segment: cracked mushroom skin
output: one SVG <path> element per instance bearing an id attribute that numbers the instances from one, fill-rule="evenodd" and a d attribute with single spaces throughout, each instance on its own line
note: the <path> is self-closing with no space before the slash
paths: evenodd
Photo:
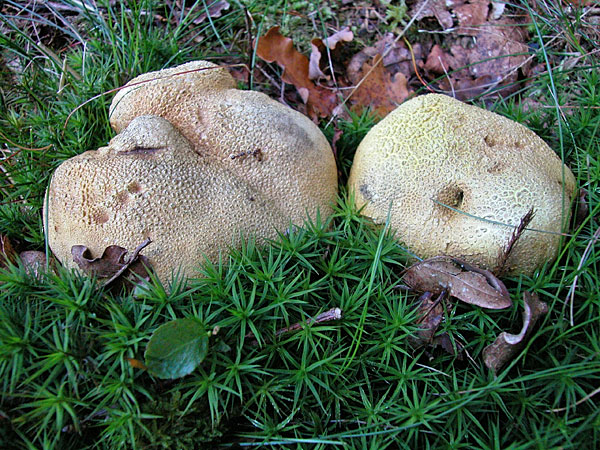
<path id="1" fill-rule="evenodd" d="M 133 79 L 114 98 L 110 108 L 110 123 L 116 132 L 121 132 L 135 117 L 148 114 L 163 117 L 173 124 L 189 141 L 194 151 L 209 160 L 217 161 L 250 186 L 259 191 L 295 223 L 302 223 L 308 216 L 315 218 L 318 210 L 323 218 L 330 214 L 337 195 L 337 170 L 332 150 L 323 134 L 307 117 L 275 101 L 261 93 L 236 89 L 236 83 L 225 69 L 205 61 L 194 61 L 180 66 L 144 74 Z"/>
<path id="2" fill-rule="evenodd" d="M 276 230 L 283 230 L 290 225 L 289 216 L 281 211 L 259 191 L 240 179 L 225 167 L 197 154 L 184 136 L 165 119 L 154 116 L 143 116 L 133 120 L 125 130 L 111 140 L 108 146 L 81 154 L 66 161 L 58 167 L 52 177 L 47 196 L 47 217 L 46 230 L 50 247 L 59 260 L 68 267 L 77 268 L 70 253 L 73 245 L 86 245 L 94 257 L 100 256 L 108 245 L 118 245 L 132 251 L 148 236 L 153 241 L 143 252 L 149 259 L 159 279 L 167 283 L 174 273 L 181 269 L 181 275 L 193 276 L 205 257 L 214 261 L 220 251 L 240 244 L 241 236 L 257 236 L 258 240 L 276 237 Z"/>
<path id="3" fill-rule="evenodd" d="M 415 98 L 403 104 L 370 130 L 358 147 L 349 178 L 349 189 L 353 192 L 357 207 L 364 207 L 362 213 L 378 223 L 384 223 L 389 215 L 391 228 L 395 230 L 397 238 L 419 257 L 427 258 L 443 254 L 458 257 L 487 269 L 496 269 L 501 253 L 508 243 L 515 228 L 532 206 L 535 211 L 533 219 L 514 247 L 503 270 L 508 275 L 531 274 L 546 262 L 556 258 L 562 232 L 569 220 L 571 201 L 575 193 L 576 184 L 573 174 L 543 140 L 524 126 L 492 112 L 466 104 L 444 95 L 430 94 Z"/>

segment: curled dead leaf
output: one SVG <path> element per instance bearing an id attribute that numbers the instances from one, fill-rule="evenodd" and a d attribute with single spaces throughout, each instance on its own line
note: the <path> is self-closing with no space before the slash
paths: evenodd
<path id="1" fill-rule="evenodd" d="M 512 303 L 508 291 L 503 283 L 490 272 L 469 264 L 457 258 L 446 256 L 440 256 L 421 261 L 408 268 L 404 273 L 403 280 L 410 288 L 422 292 L 432 292 L 438 294 L 445 290 L 452 296 L 464 302 L 491 309 L 502 309 L 510 307 Z"/>
<path id="2" fill-rule="evenodd" d="M 516 335 L 503 332 L 498 336 L 494 342 L 485 348 L 483 352 L 484 362 L 486 366 L 496 372 L 510 360 L 522 347 L 526 343 L 527 339 L 540 316 L 548 312 L 548 305 L 540 300 L 536 293 L 523 292 L 524 303 L 523 320 L 523 325 L 520 333 Z"/>
<path id="3" fill-rule="evenodd" d="M 443 319 L 443 315 L 444 311 L 442 301 L 447 292 L 442 291 L 436 299 L 433 298 L 433 294 L 430 292 L 426 292 L 419 297 L 418 318 L 417 322 L 419 325 L 416 336 L 413 337 L 413 343 L 419 346 L 431 344 L 437 330 Z"/>
<path id="4" fill-rule="evenodd" d="M 411 343 L 416 347 L 421 347 L 425 346 L 432 347 L 441 346 L 448 354 L 457 355 L 459 359 L 462 359 L 463 346 L 455 340 L 454 342 L 447 333 L 436 334 L 438 329 L 444 318 L 445 308 L 443 303 L 446 298 L 447 293 L 444 289 L 434 300 L 432 292 L 426 292 L 419 297 L 418 316 L 418 321 L 419 327 L 416 334 L 410 338 Z"/>
<path id="5" fill-rule="evenodd" d="M 334 50 L 339 42 L 349 42 L 353 40 L 354 34 L 347 27 L 322 40 L 318 38 L 311 40 L 311 52 L 309 60 L 309 77 L 311 80 L 326 79 L 330 79 L 323 72 L 321 69 L 321 57 L 327 46 L 330 50 Z"/>
<path id="6" fill-rule="evenodd" d="M 84 273 L 106 280 L 103 286 L 107 286 L 117 281 L 116 286 L 121 286 L 128 277 L 126 275 L 132 275 L 129 283 L 135 283 L 140 279 L 149 280 L 149 273 L 151 266 L 149 260 L 144 256 L 140 254 L 141 250 L 151 243 L 151 239 L 146 239 L 143 243 L 138 246 L 130 256 L 128 256 L 128 250 L 122 247 L 116 245 L 112 245 L 106 248 L 101 257 L 93 258 L 90 251 L 86 246 L 80 245 L 72 246 L 71 253 L 74 261 Z"/>

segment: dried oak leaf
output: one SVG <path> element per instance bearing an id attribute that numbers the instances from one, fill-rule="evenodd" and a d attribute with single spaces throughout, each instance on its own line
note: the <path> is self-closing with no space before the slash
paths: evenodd
<path id="1" fill-rule="evenodd" d="M 347 69 L 348 77 L 355 88 L 352 92 L 350 99 L 351 104 L 360 109 L 370 107 L 382 118 L 406 100 L 412 92 L 408 87 L 408 80 L 402 72 L 391 73 L 387 71 L 382 63 L 382 54 L 369 47 L 353 57 L 350 62 Z M 365 60 L 369 55 L 373 55 L 369 60 Z"/>
<path id="2" fill-rule="evenodd" d="M 349 42 L 353 40 L 354 36 L 353 32 L 347 27 L 322 40 L 318 38 L 316 38 L 311 41 L 311 52 L 309 60 L 309 79 L 313 80 L 324 79 L 329 79 L 321 69 L 321 59 L 322 53 L 326 52 L 326 47 L 331 51 L 335 50 L 338 43 L 341 42 Z"/>
<path id="3" fill-rule="evenodd" d="M 281 79 L 285 82 L 295 86 L 299 94 L 307 106 L 307 111 L 310 117 L 314 119 L 330 116 L 333 111 L 338 104 L 338 98 L 334 91 L 315 84 L 309 77 L 309 61 L 307 57 L 296 50 L 291 39 L 283 36 L 279 31 L 279 26 L 274 26 L 267 33 L 259 38 L 256 47 L 256 54 L 262 59 L 270 63 L 275 62 L 284 69 Z"/>
<path id="4" fill-rule="evenodd" d="M 10 263 L 15 263 L 15 252 L 10 241 L 6 235 L 0 234 L 0 268 L 5 267 Z"/>
<path id="5" fill-rule="evenodd" d="M 105 286 L 111 285 L 114 281 L 116 286 L 121 286 L 128 275 L 133 275 L 129 281 L 132 285 L 140 279 L 149 280 L 149 271 L 151 267 L 149 260 L 144 256 L 139 254 L 141 250 L 152 241 L 147 239 L 128 257 L 128 250 L 122 247 L 115 245 L 106 247 L 101 257 L 93 258 L 90 251 L 86 246 L 80 245 L 72 246 L 71 253 L 74 261 L 84 273 L 106 280 L 104 283 Z"/>
<path id="6" fill-rule="evenodd" d="M 419 0 L 412 8 L 410 14 L 412 18 L 419 12 L 415 19 L 418 21 L 426 17 L 435 17 L 445 31 L 453 26 L 453 19 L 451 13 L 448 11 L 447 0 Z M 423 9 L 421 9 L 426 2 L 428 2 Z"/>
<path id="7" fill-rule="evenodd" d="M 230 4 L 224 0 L 218 0 L 220 1 L 207 2 L 203 2 L 204 11 L 195 19 L 193 21 L 194 24 L 198 25 L 205 21 L 208 17 L 213 18 L 217 18 L 222 16 L 224 11 L 228 10 L 230 8 Z"/>
<path id="8" fill-rule="evenodd" d="M 439 297 L 433 300 L 433 293 L 429 292 L 425 292 L 419 299 L 420 303 L 418 307 L 418 319 L 419 329 L 417 330 L 417 334 L 413 339 L 414 343 L 419 346 L 424 345 L 431 344 L 437 330 L 443 319 L 444 309 L 441 301 L 443 296 L 445 295 L 445 292 L 440 293 Z"/>
<path id="9" fill-rule="evenodd" d="M 471 0 L 471 1 L 455 6 L 453 10 L 458 20 L 459 26 L 457 30 L 458 34 L 474 36 L 478 34 L 480 26 L 486 22 L 488 16 L 489 0 Z"/>
<path id="10" fill-rule="evenodd" d="M 462 351 L 463 347 L 457 342 L 453 345 L 452 341 L 447 333 L 443 333 L 436 336 L 436 333 L 443 319 L 444 313 L 444 309 L 443 302 L 446 296 L 446 291 L 442 291 L 436 299 L 433 299 L 433 294 L 430 292 L 425 292 L 419 299 L 418 314 L 419 318 L 416 323 L 420 324 L 416 334 L 410 338 L 412 343 L 415 347 L 421 347 L 426 345 L 432 347 L 440 346 L 449 354 L 456 355 L 458 349 L 458 357 L 462 360 Z"/>
<path id="11" fill-rule="evenodd" d="M 440 84 L 440 88 L 448 92 L 452 92 L 455 97 L 462 100 L 466 100 L 493 90 L 497 95 L 510 93 L 519 88 L 516 84 L 519 70 L 527 72 L 530 62 L 527 43 L 527 31 L 509 18 L 495 21 L 488 21 L 480 26 L 477 33 L 474 37 L 475 43 L 471 42 L 471 38 L 462 38 L 456 39 L 450 45 L 450 51 L 435 55 L 440 65 L 434 65 L 434 58 L 430 62 L 429 69 L 440 74 L 451 72 L 450 77 L 443 80 Z"/>
<path id="12" fill-rule="evenodd" d="M 491 309 L 502 309 L 510 307 L 512 303 L 509 293 L 503 283 L 490 272 L 469 264 L 459 259 L 448 256 L 440 256 L 421 261 L 408 268 L 404 273 L 403 280 L 408 286 L 417 291 L 439 293 L 445 290 L 452 296 L 464 302 Z"/>
<path id="13" fill-rule="evenodd" d="M 523 325 L 520 333 L 516 335 L 503 332 L 498 336 L 494 342 L 485 348 L 483 352 L 484 362 L 486 366 L 496 372 L 510 360 L 520 349 L 525 343 L 532 330 L 540 316 L 548 312 L 548 308 L 547 304 L 539 300 L 538 296 L 534 293 L 524 292 L 523 296 L 524 302 L 523 321 Z"/>

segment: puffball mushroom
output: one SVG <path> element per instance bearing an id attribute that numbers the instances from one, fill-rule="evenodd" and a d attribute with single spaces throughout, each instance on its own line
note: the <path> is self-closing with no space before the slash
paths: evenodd
<path id="1" fill-rule="evenodd" d="M 177 67 L 149 73 L 136 77 L 117 93 L 110 106 L 110 123 L 116 132 L 121 132 L 137 116 L 150 114 L 166 118 L 188 139 L 196 153 L 208 159 L 217 161 L 246 183 L 261 192 L 295 223 L 302 223 L 306 216 L 315 217 L 318 207 L 324 217 L 331 212 L 330 203 L 334 202 L 337 195 L 337 171 L 332 151 L 325 137 L 310 119 L 262 93 L 235 89 L 235 81 L 225 69 L 205 61 L 194 61 Z"/>
<path id="2" fill-rule="evenodd" d="M 535 211 L 534 218 L 516 243 L 504 268 L 506 274 L 531 274 L 547 261 L 556 258 L 560 237 L 570 217 L 570 204 L 575 192 L 575 179 L 572 173 L 542 139 L 524 126 L 499 115 L 443 95 L 429 94 L 405 102 L 370 130 L 358 147 L 349 178 L 349 188 L 353 192 L 357 207 L 365 207 L 361 212 L 378 223 L 384 223 L 388 217 L 398 239 L 420 258 L 427 258 L 442 254 L 457 257 L 487 269 L 494 269 L 516 226 L 532 207 Z"/>
<path id="3" fill-rule="evenodd" d="M 307 217 L 314 219 L 318 210 L 322 217 L 329 215 L 337 194 L 337 169 L 331 148 L 320 130 L 306 117 L 258 93 L 237 91 L 230 74 L 212 64 L 200 61 L 157 73 L 143 75 L 143 79 L 161 79 L 122 90 L 111 105 L 112 125 L 120 133 L 105 147 L 84 153 L 62 163 L 53 174 L 47 195 L 47 216 L 46 231 L 50 247 L 59 260 L 68 267 L 76 267 L 71 254 L 72 245 L 86 245 L 94 257 L 100 257 L 107 246 L 118 245 L 132 251 L 148 237 L 153 242 L 143 250 L 160 280 L 166 283 L 177 270 L 184 276 L 193 276 L 205 258 L 215 261 L 221 252 L 240 245 L 242 238 L 255 237 L 260 242 L 277 236 L 292 224 L 301 225 Z"/>

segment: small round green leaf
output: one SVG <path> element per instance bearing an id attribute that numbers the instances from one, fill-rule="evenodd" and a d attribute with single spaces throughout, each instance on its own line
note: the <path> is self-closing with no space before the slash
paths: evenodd
<path id="1" fill-rule="evenodd" d="M 194 319 L 187 318 L 174 320 L 163 325 L 156 329 L 152 335 L 145 351 L 145 364 L 149 372 L 154 376 L 165 379 L 173 379 L 185 376 L 193 371 L 205 358 L 208 348 L 208 336 L 203 326 Z"/>

